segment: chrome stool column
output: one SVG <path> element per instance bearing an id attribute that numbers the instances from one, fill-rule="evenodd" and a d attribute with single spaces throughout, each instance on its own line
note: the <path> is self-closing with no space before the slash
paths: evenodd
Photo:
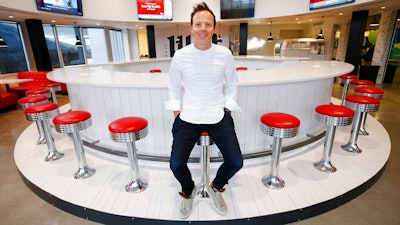
<path id="1" fill-rule="evenodd" d="M 68 133 L 72 136 L 75 149 L 78 161 L 79 167 L 78 171 L 74 175 L 75 179 L 87 178 L 95 174 L 95 170 L 87 166 L 87 164 L 84 150 L 80 133 L 79 131 L 85 129 L 90 126 L 91 126 L 92 122 L 90 113 L 85 111 L 71 111 L 60 114 L 53 119 L 53 122 L 55 126 L 56 131 L 60 133 Z"/>
<path id="2" fill-rule="evenodd" d="M 289 114 L 277 112 L 271 112 L 273 113 L 268 113 L 261 116 L 261 131 L 266 134 L 273 137 L 272 155 L 271 168 L 270 174 L 262 178 L 262 183 L 266 186 L 274 189 L 278 189 L 283 188 L 285 184 L 283 180 L 278 176 L 279 171 L 279 167 L 280 157 L 282 149 L 282 138 L 288 138 L 296 136 L 298 132 L 298 128 L 300 125 L 300 120 L 296 117 Z"/>
<path id="3" fill-rule="evenodd" d="M 46 84 L 42 86 L 44 88 L 50 91 L 51 95 L 52 102 L 57 104 L 56 92 L 59 91 L 61 91 L 61 84 L 59 83 L 54 82 L 52 83 Z"/>
<path id="4" fill-rule="evenodd" d="M 315 117 L 318 122 L 326 124 L 327 128 L 325 138 L 323 154 L 322 159 L 318 162 L 314 163 L 314 167 L 321 171 L 328 172 L 335 172 L 337 168 L 333 166 L 331 162 L 331 156 L 333 143 L 335 134 L 336 126 L 347 126 L 351 124 L 353 119 L 354 111 L 351 109 L 344 106 L 338 105 L 327 104 L 325 105 L 321 105 L 316 107 L 315 112 L 316 112 Z"/>
<path id="5" fill-rule="evenodd" d="M 24 110 L 27 119 L 33 121 L 39 120 L 42 123 L 43 127 L 44 134 L 49 152 L 45 158 L 45 161 L 51 161 L 56 160 L 61 158 L 65 155 L 64 154 L 57 151 L 55 147 L 54 139 L 52 135 L 49 120 L 49 118 L 52 118 L 59 114 L 59 108 L 57 104 L 53 103 L 44 103 L 40 104 L 37 104 L 29 107 Z"/>
<path id="6" fill-rule="evenodd" d="M 27 96 L 29 97 L 24 97 L 18 100 L 18 103 L 23 110 L 27 108 L 36 104 L 48 103 L 48 98 L 45 96 Z M 46 141 L 43 126 L 42 122 L 40 120 L 36 120 L 35 122 L 36 124 L 39 136 L 36 142 L 37 145 L 46 143 Z"/>
<path id="7" fill-rule="evenodd" d="M 147 126 L 148 122 L 144 118 L 136 117 L 125 117 L 116 120 L 110 123 L 108 128 L 109 128 L 111 139 L 116 142 L 127 143 L 128 151 L 127 150 L 130 167 L 131 180 L 125 187 L 126 192 L 133 192 L 138 193 L 143 191 L 149 186 L 146 180 L 140 179 L 138 161 L 137 150 L 135 142 L 147 136 L 148 132 Z"/>
<path id="8" fill-rule="evenodd" d="M 200 135 L 199 139 L 197 143 L 201 148 L 200 156 L 201 176 L 201 180 L 200 182 L 197 186 L 197 194 L 202 198 L 209 198 L 209 194 L 207 189 L 210 182 L 209 176 L 210 164 L 210 155 L 211 145 L 215 144 L 214 143 L 213 141 L 209 136 L 209 135 L 207 131 L 202 131 Z"/>
<path id="9" fill-rule="evenodd" d="M 348 74 L 344 74 L 344 75 L 339 76 L 339 82 L 344 84 L 344 86 L 341 99 L 341 105 L 344 105 L 345 98 L 347 95 L 350 82 L 351 81 L 359 78 L 358 77 L 357 75 Z"/>
<path id="10" fill-rule="evenodd" d="M 382 89 L 374 87 L 365 86 L 363 87 L 358 87 L 354 89 L 354 93 L 355 95 L 359 95 L 371 97 L 381 100 L 383 96 L 384 92 Z M 360 128 L 359 133 L 359 135 L 368 135 L 370 134 L 366 131 L 365 127 L 367 115 L 366 111 L 362 113 Z"/>
<path id="11" fill-rule="evenodd" d="M 358 147 L 357 142 L 360 127 L 361 123 L 361 117 L 363 112 L 374 112 L 378 110 L 380 102 L 380 100 L 371 97 L 365 96 L 355 95 L 351 95 L 346 97 L 346 99 L 345 106 L 349 107 L 355 111 L 355 116 L 353 119 L 353 124 L 352 128 L 349 142 L 345 145 L 342 146 L 342 149 L 349 152 L 360 153 L 363 151 Z"/>

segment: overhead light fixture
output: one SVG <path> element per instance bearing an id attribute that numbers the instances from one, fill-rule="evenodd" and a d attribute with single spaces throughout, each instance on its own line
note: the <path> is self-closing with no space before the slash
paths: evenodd
<path id="1" fill-rule="evenodd" d="M 272 20 L 270 23 L 270 31 L 269 36 L 267 40 L 267 42 L 273 42 L 274 41 L 271 30 L 272 24 Z"/>
<path id="2" fill-rule="evenodd" d="M 316 39 L 322 40 L 323 38 L 324 40 L 323 32 L 322 34 L 322 29 L 321 29 L 319 34 Z"/>
<path id="3" fill-rule="evenodd" d="M 0 47 L 8 47 L 8 44 L 4 41 L 2 37 L 0 35 Z"/>
<path id="4" fill-rule="evenodd" d="M 372 21 L 369 25 L 370 27 L 374 27 L 379 26 L 379 22 L 376 16 L 374 16 Z"/>
<path id="5" fill-rule="evenodd" d="M 76 34 L 76 39 L 75 46 L 78 47 L 82 47 L 83 45 L 81 41 L 78 36 L 78 34 Z M 74 22 L 75 28 L 74 26 L 75 32 L 77 32 L 77 28 L 79 32 L 79 28 L 76 27 L 76 22 Z"/>

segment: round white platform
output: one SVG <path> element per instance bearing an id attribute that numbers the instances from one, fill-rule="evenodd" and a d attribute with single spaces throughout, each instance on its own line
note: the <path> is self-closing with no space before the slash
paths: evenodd
<path id="1" fill-rule="evenodd" d="M 43 160 L 47 152 L 47 145 L 34 145 L 37 136 L 35 123 L 31 125 L 21 134 L 16 143 L 14 156 L 16 164 L 27 185 L 42 198 L 58 207 L 75 215 L 95 221 L 108 224 L 151 224 L 175 224 L 179 222 L 185 223 L 208 224 L 212 223 L 225 224 L 258 224 L 266 222 L 277 224 L 292 222 L 313 216 L 339 206 L 350 200 L 364 191 L 378 179 L 389 157 L 391 144 L 388 134 L 382 125 L 372 117 L 368 116 L 366 128 L 371 135 L 358 137 L 358 144 L 363 151 L 360 155 L 343 151 L 340 146 L 348 142 L 351 126 L 337 127 L 332 156 L 332 162 L 338 169 L 336 173 L 324 173 L 315 169 L 312 164 L 321 159 L 323 147 L 323 139 L 308 145 L 282 154 L 280 169 L 280 176 L 286 181 L 286 186 L 280 190 L 271 190 L 262 185 L 261 178 L 269 172 L 271 156 L 245 160 L 244 166 L 230 181 L 224 194 L 229 210 L 226 216 L 219 215 L 213 208 L 211 200 L 197 198 L 191 215 L 185 221 L 179 218 L 180 198 L 177 194 L 180 188 L 171 171 L 167 162 L 159 162 L 139 160 L 141 177 L 148 181 L 150 187 L 140 194 L 125 192 L 124 187 L 130 178 L 128 160 L 126 158 L 104 153 L 85 147 L 88 165 L 96 169 L 96 174 L 92 177 L 82 180 L 72 178 L 78 167 L 72 141 L 69 136 L 53 131 L 57 150 L 66 154 L 63 159 L 49 163 Z M 200 172 L 198 163 L 189 163 L 195 182 L 200 180 Z M 212 179 L 220 163 L 211 163 L 211 177 Z M 64 106 L 61 111 L 69 109 Z"/>

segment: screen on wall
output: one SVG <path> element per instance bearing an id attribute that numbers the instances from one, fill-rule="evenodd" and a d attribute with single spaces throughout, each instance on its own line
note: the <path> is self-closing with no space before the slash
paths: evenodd
<path id="1" fill-rule="evenodd" d="M 349 3 L 355 2 L 355 0 L 310 0 L 310 10 L 313 10 L 328 7 L 344 4 Z"/>
<path id="2" fill-rule="evenodd" d="M 172 0 L 137 0 L 138 18 L 140 20 L 172 20 L 173 16 L 172 15 Z"/>
<path id="3" fill-rule="evenodd" d="M 255 0 L 220 0 L 221 15 L 221 19 L 228 19 L 247 18 L 253 18 L 254 14 Z"/>
<path id="4" fill-rule="evenodd" d="M 83 16 L 82 4 L 82 0 L 36 0 L 37 8 L 39 10 L 40 10 L 59 13 Z"/>

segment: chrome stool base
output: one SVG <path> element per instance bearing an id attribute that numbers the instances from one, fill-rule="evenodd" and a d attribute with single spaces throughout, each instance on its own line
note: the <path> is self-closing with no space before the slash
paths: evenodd
<path id="1" fill-rule="evenodd" d="M 352 142 L 349 143 L 345 145 L 341 146 L 342 149 L 349 152 L 357 153 L 361 153 L 363 151 L 358 147 L 357 143 L 350 143 Z"/>
<path id="2" fill-rule="evenodd" d="M 330 161 L 321 160 L 321 161 L 314 163 L 314 167 L 319 170 L 325 172 L 330 172 L 332 173 L 336 172 L 337 168 L 332 165 Z"/>
<path id="3" fill-rule="evenodd" d="M 128 192 L 132 192 L 139 193 L 145 190 L 148 186 L 148 185 L 147 181 L 139 179 L 137 179 L 132 181 L 125 186 L 125 190 Z"/>
<path id="4" fill-rule="evenodd" d="M 61 153 L 55 150 L 50 152 L 49 152 L 45 158 L 44 160 L 47 161 L 52 161 L 60 159 L 64 156 L 64 153 Z"/>
<path id="5" fill-rule="evenodd" d="M 197 196 L 198 194 L 200 198 L 208 198 L 210 197 L 209 192 L 207 186 L 207 184 L 203 183 L 201 183 L 197 185 Z"/>
<path id="6" fill-rule="evenodd" d="M 284 187 L 285 186 L 285 182 L 282 179 L 277 176 L 267 175 L 262 178 L 262 183 L 267 187 L 275 189 L 280 189 Z"/>
<path id="7" fill-rule="evenodd" d="M 87 178 L 95 174 L 96 170 L 85 166 L 86 167 L 79 168 L 79 170 L 74 174 L 74 178 L 76 179 L 80 179 Z"/>

